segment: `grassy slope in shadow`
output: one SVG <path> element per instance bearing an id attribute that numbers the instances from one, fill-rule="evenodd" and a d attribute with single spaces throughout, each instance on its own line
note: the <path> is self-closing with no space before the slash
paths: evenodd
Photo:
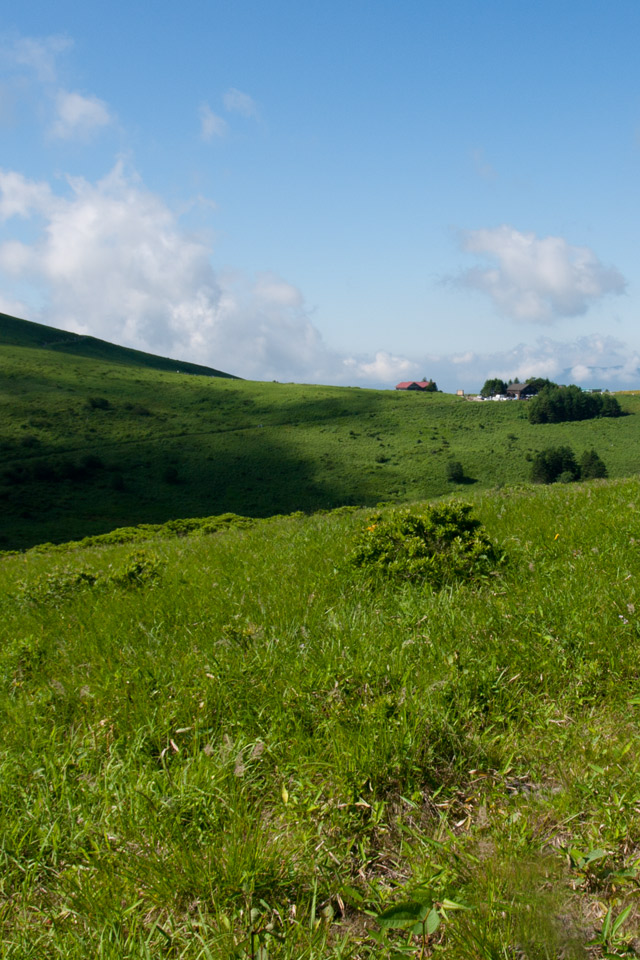
<path id="1" fill-rule="evenodd" d="M 447 462 L 457 459 L 479 488 L 526 481 L 532 456 L 545 446 L 569 443 L 578 455 L 594 446 L 605 462 L 611 477 L 637 472 L 637 416 L 554 425 L 529 425 L 524 403 L 476 404 L 444 394 L 421 395 L 359 389 L 241 381 L 220 377 L 190 376 L 129 362 L 131 352 L 118 349 L 119 363 L 43 348 L 40 327 L 28 324 L 28 345 L 0 344 L 0 548 L 6 549 L 100 533 L 118 526 L 235 511 L 250 516 L 326 509 L 345 504 L 371 505 L 381 501 L 403 502 L 446 494 L 457 487 L 447 480 Z M 632 412 L 638 408 L 638 397 L 624 397 L 622 403 Z M 42 328 L 51 339 L 61 332 Z"/>

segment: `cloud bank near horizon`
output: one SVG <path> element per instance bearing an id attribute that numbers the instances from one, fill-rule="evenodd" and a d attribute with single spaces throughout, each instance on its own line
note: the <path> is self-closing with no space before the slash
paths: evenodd
<path id="1" fill-rule="evenodd" d="M 239 271 L 214 271 L 211 247 L 205 239 L 182 229 L 178 217 L 120 161 L 107 176 L 93 184 L 82 178 L 67 178 L 65 192 L 55 192 L 47 181 L 33 181 L 14 171 L 0 171 L 0 222 L 21 221 L 28 225 L 30 238 L 0 242 L 0 274 L 5 281 L 0 310 L 148 351 L 212 366 L 251 379 L 271 379 L 383 387 L 427 374 L 446 390 L 477 391 L 487 377 L 543 376 L 588 386 L 639 385 L 640 355 L 613 337 L 592 336 L 565 343 L 547 337 L 505 351 L 404 357 L 380 349 L 372 355 L 347 356 L 329 348 L 310 318 L 301 291 L 269 271 L 250 277 Z"/>
<path id="2" fill-rule="evenodd" d="M 561 341 L 542 336 L 533 344 L 521 343 L 511 349 L 489 353 L 470 352 L 431 359 L 431 367 L 454 388 L 462 388 L 469 392 L 477 392 L 486 379 L 497 377 L 507 380 L 517 377 L 522 381 L 536 377 L 544 377 L 560 383 L 576 383 L 581 386 L 620 389 L 627 387 L 640 387 L 640 353 L 614 337 L 593 334 L 570 341 Z"/>

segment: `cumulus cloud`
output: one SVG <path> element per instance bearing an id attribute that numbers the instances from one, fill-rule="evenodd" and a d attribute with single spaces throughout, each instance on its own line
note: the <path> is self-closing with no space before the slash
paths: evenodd
<path id="1" fill-rule="evenodd" d="M 55 99 L 55 107 L 56 115 L 51 128 L 51 134 L 55 137 L 61 139 L 87 139 L 99 129 L 108 125 L 112 122 L 112 117 L 105 102 L 93 96 L 84 96 L 76 92 L 58 90 Z"/>
<path id="2" fill-rule="evenodd" d="M 202 103 L 199 110 L 201 125 L 201 139 L 206 142 L 210 141 L 215 137 L 223 137 L 226 133 L 227 129 L 227 125 L 225 120 L 213 113 L 210 107 L 207 103 Z"/>
<path id="3" fill-rule="evenodd" d="M 584 314 L 592 304 L 607 294 L 623 294 L 627 282 L 615 267 L 605 266 L 590 248 L 570 245 L 564 238 L 551 236 L 539 238 L 533 233 L 522 233 L 506 225 L 497 228 L 465 231 L 460 234 L 461 247 L 467 252 L 489 261 L 489 266 L 470 268 L 459 277 L 460 284 L 487 294 L 501 313 L 513 319 L 541 324 L 549 324 L 560 318 Z"/>
<path id="4" fill-rule="evenodd" d="M 0 271 L 7 289 L 13 281 L 23 300 L 25 290 L 30 290 L 32 307 L 21 316 L 157 353 L 205 364 L 248 378 L 385 385 L 402 375 L 413 375 L 414 366 L 406 359 L 379 352 L 375 357 L 346 358 L 327 347 L 308 314 L 301 291 L 269 271 L 250 278 L 241 272 L 216 273 L 212 265 L 212 249 L 203 239 L 183 231 L 175 214 L 119 162 L 107 176 L 95 183 L 79 178 L 69 178 L 65 192 L 54 192 L 48 183 L 32 181 L 17 173 L 0 171 L 0 216 L 7 222 L 14 218 L 29 219 L 35 239 L 29 243 L 13 238 L 0 244 Z"/>
<path id="5" fill-rule="evenodd" d="M 223 102 L 227 111 L 238 113 L 248 118 L 257 116 L 257 107 L 255 102 L 252 97 L 247 94 L 242 92 L 235 88 L 230 88 L 223 96 Z"/>
<path id="6" fill-rule="evenodd" d="M 39 221 L 41 228 L 35 243 L 29 244 L 14 241 L 0 245 L 0 270 L 39 289 L 46 302 L 48 322 L 139 346 L 171 347 L 192 336 L 195 318 L 204 314 L 205 322 L 220 296 L 204 244 L 181 234 L 170 211 L 118 164 L 107 177 L 94 184 L 79 178 L 69 179 L 67 195 L 55 195 L 45 184 L 32 182 L 11 172 L 0 177 L 0 209 L 14 210 Z"/>

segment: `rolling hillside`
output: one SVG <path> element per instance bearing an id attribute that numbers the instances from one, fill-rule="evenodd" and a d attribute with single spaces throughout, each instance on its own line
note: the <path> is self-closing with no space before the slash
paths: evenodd
<path id="1" fill-rule="evenodd" d="M 549 445 L 570 444 L 578 455 L 594 447 L 603 459 L 612 478 L 637 474 L 640 397 L 620 397 L 628 416 L 557 425 L 529 425 L 524 403 L 474 404 L 453 396 L 292 384 L 248 382 L 221 376 L 190 376 L 176 372 L 175 363 L 94 341 L 67 344 L 70 350 L 104 351 L 105 356 L 82 355 L 45 345 L 61 333 L 9 318 L 3 325 L 5 342 L 0 342 L 0 549 L 21 548 L 47 541 L 60 542 L 138 523 L 162 523 L 170 519 L 214 515 L 229 511 L 253 517 L 382 502 L 404 502 L 441 496 L 455 489 L 446 477 L 450 459 L 462 462 L 468 488 L 484 488 L 527 481 L 533 454 Z"/>
<path id="2" fill-rule="evenodd" d="M 639 397 L 619 396 L 627 416 L 568 424 L 531 425 L 523 403 L 474 404 L 452 396 L 243 381 L 221 376 L 186 376 L 103 345 L 108 357 L 54 350 L 15 320 L 0 347 L 0 510 L 0 714 L 5 735 L 0 756 L 0 856 L 3 880 L 0 929 L 5 957 L 121 960 L 163 955 L 190 958 L 377 960 L 439 956 L 468 960 L 524 956 L 534 960 L 636 956 L 640 948 L 638 744 L 640 691 L 638 560 L 640 491 L 637 458 Z M 613 479 L 539 487 L 525 483 L 535 451 L 557 444 L 599 451 Z M 443 496 L 437 549 L 417 568 L 416 534 Z M 450 459 L 463 462 L 465 483 L 447 481 Z M 444 494 L 468 500 L 472 516 L 466 528 L 462 510 Z M 397 523 L 413 530 L 407 553 Z M 474 551 L 461 552 L 467 533 Z"/>
<path id="3" fill-rule="evenodd" d="M 130 366 L 213 377 L 237 378 L 232 375 L 201 365 L 169 359 L 129 348 L 118 346 L 91 336 L 72 333 L 0 313 L 0 345 L 50 350 L 61 353 Z"/>

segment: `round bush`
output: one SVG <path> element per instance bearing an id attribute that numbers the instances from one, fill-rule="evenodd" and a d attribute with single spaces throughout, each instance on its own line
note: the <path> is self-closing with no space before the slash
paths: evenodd
<path id="1" fill-rule="evenodd" d="M 479 520 L 471 516 L 472 505 L 456 501 L 435 505 L 420 513 L 404 510 L 395 511 L 385 516 L 378 514 L 370 518 L 369 523 L 357 539 L 351 559 L 352 563 L 370 575 L 405 581 L 422 581 L 436 588 L 454 582 L 474 579 L 493 570 L 503 557 L 486 535 Z"/>

